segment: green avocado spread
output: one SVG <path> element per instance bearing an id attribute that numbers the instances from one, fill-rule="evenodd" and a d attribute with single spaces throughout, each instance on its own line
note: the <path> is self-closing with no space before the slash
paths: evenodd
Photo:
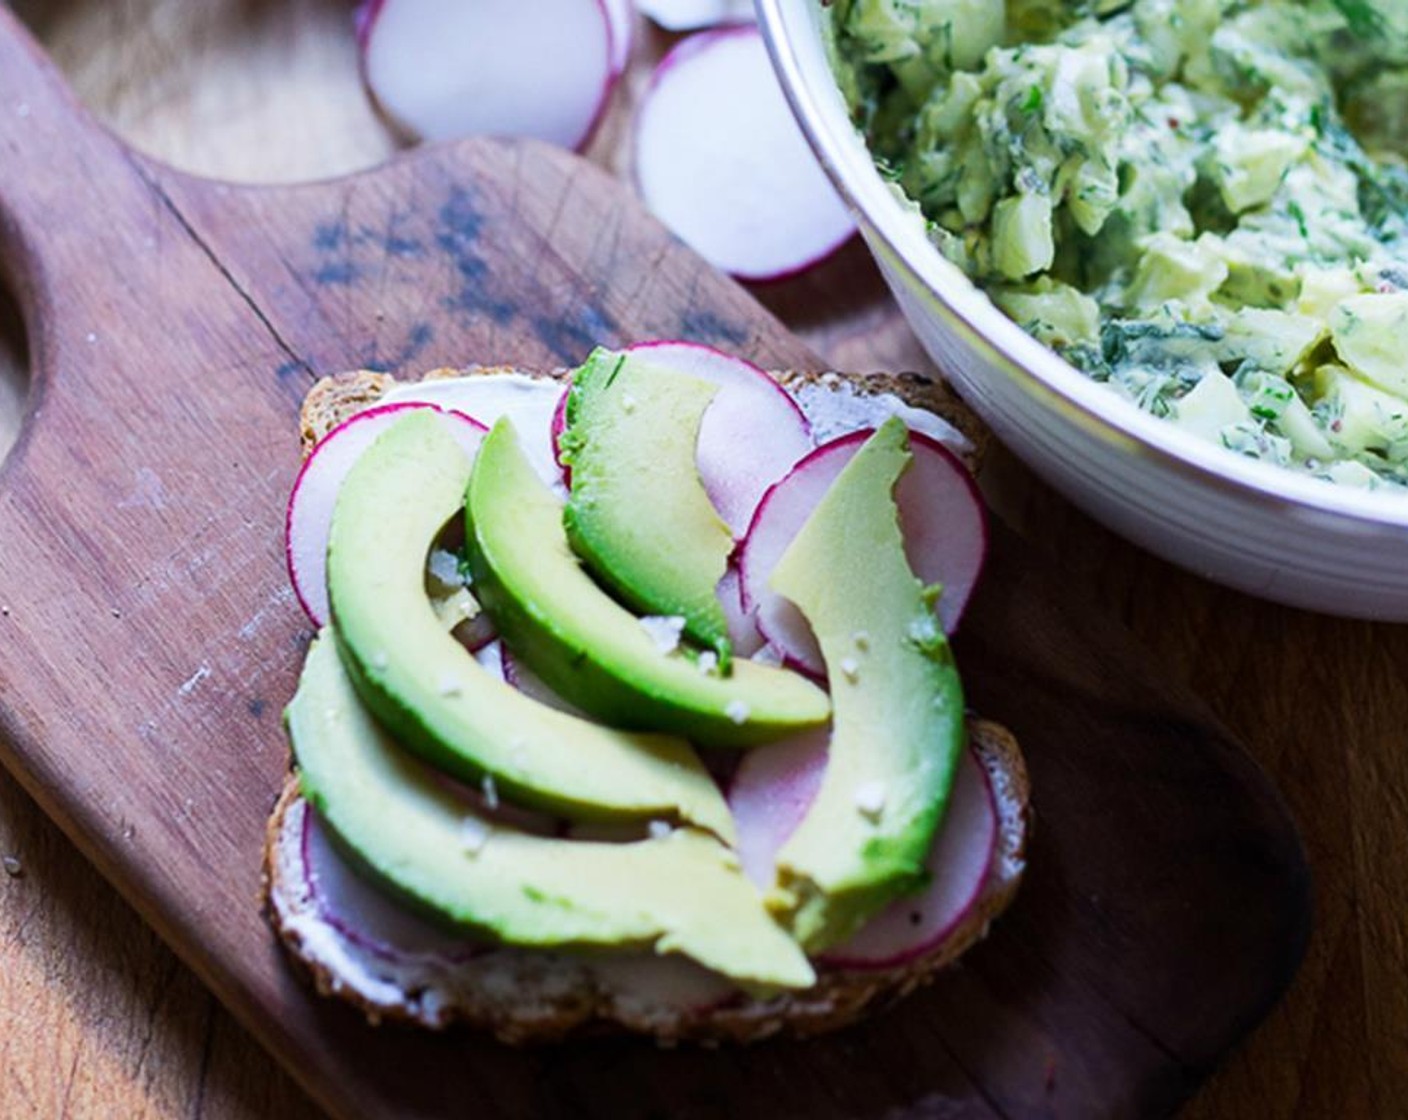
<path id="1" fill-rule="evenodd" d="M 1408 485 L 1408 3 L 1399 0 L 914 0 L 837 0 L 829 6 L 829 46 L 841 88 L 882 169 L 923 216 L 932 242 L 1018 323 L 1092 377 L 1149 411 L 1240 454 L 1357 487 L 1395 489 Z"/>

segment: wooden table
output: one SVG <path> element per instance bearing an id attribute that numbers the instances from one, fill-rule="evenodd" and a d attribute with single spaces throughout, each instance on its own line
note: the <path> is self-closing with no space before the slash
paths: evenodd
<path id="1" fill-rule="evenodd" d="M 1337 621 L 1258 603 L 1178 571 L 1113 538 L 1047 491 L 1014 462 L 999 462 L 991 482 L 998 510 L 1063 567 L 1096 608 L 1116 613 L 1168 666 L 1206 698 L 1279 782 L 1301 824 L 1316 873 L 1317 930 L 1304 968 L 1288 999 L 1188 1111 L 1210 1120 L 1401 1114 L 1408 1097 L 1408 650 L 1408 629 Z M 306 1117 L 310 1106 L 291 1083 L 8 779 L 0 776 L 0 960 L 0 1117 Z M 135 144 L 185 168 L 220 177 L 263 181 L 321 176 L 377 162 L 395 147 L 359 93 L 345 0 L 15 0 L 93 108 Z M 815 273 L 758 294 L 839 368 L 925 368 L 928 364 L 858 245 Z M 23 332 L 0 300 L 0 448 L 9 445 L 23 408 Z M 590 154 L 618 167 L 629 103 L 645 73 L 640 67 Z"/>

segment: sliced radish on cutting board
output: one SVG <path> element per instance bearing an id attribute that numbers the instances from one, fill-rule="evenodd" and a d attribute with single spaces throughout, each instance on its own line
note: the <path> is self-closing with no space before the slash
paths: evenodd
<path id="1" fill-rule="evenodd" d="M 615 82 L 611 21 L 601 0 L 380 0 L 367 14 L 363 36 L 363 75 L 372 96 L 385 114 L 406 131 L 422 139 L 436 140 L 475 135 L 528 136 L 575 150 L 590 138 Z"/>
<path id="2" fill-rule="evenodd" d="M 980 895 L 999 841 L 999 820 L 987 773 L 971 748 L 960 759 L 947 809 L 926 864 L 932 879 L 921 893 L 892 902 L 848 942 L 827 952 L 822 959 L 833 966 L 855 969 L 892 967 L 937 948 L 964 918 Z M 800 824 L 819 791 L 825 771 L 827 746 L 825 733 L 814 733 L 756 749 L 746 754 L 729 789 L 728 801 L 738 828 L 738 854 L 749 879 L 764 891 L 773 884 L 777 853 Z"/>
<path id="3" fill-rule="evenodd" d="M 642 197 L 655 214 L 682 239 L 712 263 L 742 279 L 757 281 L 781 279 L 826 258 L 852 236 L 855 224 L 807 144 L 790 111 L 757 28 L 735 26 L 696 34 L 678 44 L 659 65 L 639 111 L 635 137 L 635 172 Z"/>
<path id="4" fill-rule="evenodd" d="M 326 559 L 334 508 L 346 476 L 363 453 L 408 410 L 430 408 L 439 413 L 468 456 L 475 457 L 487 429 L 476 418 L 423 403 L 398 403 L 375 407 L 350 417 L 321 440 L 303 465 L 294 485 L 285 517 L 285 550 L 290 579 L 301 605 L 315 626 L 325 626 L 331 617 L 326 584 Z"/>
<path id="5" fill-rule="evenodd" d="M 701 480 L 714 506 L 736 538 L 743 536 L 764 493 L 813 448 L 810 425 L 794 399 L 767 373 L 751 363 L 702 344 L 678 341 L 643 342 L 628 348 L 630 352 L 684 373 L 721 386 L 704 415 L 697 444 L 697 462 Z"/>
<path id="6" fill-rule="evenodd" d="M 753 0 L 636 0 L 636 6 L 654 23 L 666 30 L 679 32 L 711 27 L 724 23 L 748 22 L 755 19 Z"/>
<path id="7" fill-rule="evenodd" d="M 897 485 L 896 495 L 907 558 L 917 577 L 926 584 L 943 584 L 944 590 L 938 605 L 938 617 L 947 634 L 955 632 L 980 573 L 987 546 L 986 510 L 970 474 L 951 452 L 929 437 L 911 431 L 910 444 L 915 460 Z M 826 672 L 820 649 L 799 611 L 767 586 L 769 575 L 816 505 L 871 432 L 858 430 L 816 449 L 762 499 L 739 553 L 744 608 L 755 616 L 763 637 L 797 667 L 819 678 Z"/>

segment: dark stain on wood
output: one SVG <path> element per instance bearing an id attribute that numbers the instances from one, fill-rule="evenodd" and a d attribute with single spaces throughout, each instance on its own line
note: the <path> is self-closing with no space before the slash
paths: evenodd
<path id="1" fill-rule="evenodd" d="M 708 309 L 689 307 L 680 314 L 678 334 L 680 338 L 723 347 L 740 347 L 747 343 L 750 333 L 747 328 L 723 319 Z"/>

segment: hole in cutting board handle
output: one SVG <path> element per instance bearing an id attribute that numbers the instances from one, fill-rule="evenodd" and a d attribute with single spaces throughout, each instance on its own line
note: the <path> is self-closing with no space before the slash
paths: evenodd
<path id="1" fill-rule="evenodd" d="M 349 0 L 309 0 L 303 3 L 251 3 L 247 0 L 123 0 L 11 0 L 11 6 L 53 59 L 82 103 L 129 146 L 183 172 L 215 180 L 248 183 L 315 181 L 379 165 L 397 150 L 397 140 L 376 114 L 362 89 Z"/>

